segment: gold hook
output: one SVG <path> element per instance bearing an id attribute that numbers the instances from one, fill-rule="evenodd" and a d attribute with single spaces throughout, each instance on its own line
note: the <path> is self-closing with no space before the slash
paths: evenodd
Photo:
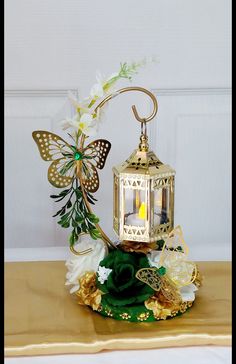
<path id="1" fill-rule="evenodd" d="M 132 110 L 134 115 L 136 119 L 137 120 L 142 123 L 146 123 L 150 121 L 155 117 L 158 110 L 158 105 L 157 100 L 153 93 L 152 93 L 144 88 L 140 87 L 127 87 L 119 90 L 114 93 L 109 95 L 98 104 L 94 110 L 95 114 L 96 113 L 98 109 L 103 107 L 106 102 L 122 93 L 130 91 L 138 91 L 142 92 L 146 94 L 152 99 L 153 103 L 153 110 L 152 114 L 148 117 L 144 118 L 141 118 L 138 113 L 135 105 L 132 105 Z"/>

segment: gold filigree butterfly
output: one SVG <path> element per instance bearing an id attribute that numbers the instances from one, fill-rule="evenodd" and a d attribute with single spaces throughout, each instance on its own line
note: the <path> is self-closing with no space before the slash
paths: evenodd
<path id="1" fill-rule="evenodd" d="M 48 179 L 51 184 L 56 187 L 61 188 L 65 187 L 72 183 L 72 182 L 75 177 L 79 177 L 86 191 L 93 193 L 97 191 L 99 187 L 99 179 L 97 169 L 103 169 L 109 152 L 111 147 L 111 143 L 104 139 L 99 139 L 92 142 L 82 149 L 77 148 L 74 146 L 69 144 L 56 134 L 46 131 L 38 130 L 31 133 L 37 145 L 42 159 L 46 161 L 52 161 L 48 169 Z"/>
<path id="2" fill-rule="evenodd" d="M 188 247 L 184 240 L 183 233 L 181 228 L 178 224 L 169 234 L 163 246 L 159 261 L 159 265 L 165 267 L 167 271 L 167 275 L 176 286 L 180 288 L 189 284 L 196 278 L 197 270 L 196 264 L 191 261 L 187 260 L 188 252 Z"/>
<path id="3" fill-rule="evenodd" d="M 157 292 L 160 291 L 167 301 L 172 303 L 175 304 L 179 304 L 181 301 L 181 297 L 176 286 L 171 281 L 166 275 L 166 274 L 160 274 L 159 271 L 162 272 L 164 268 L 164 273 L 165 271 L 164 267 L 159 268 L 161 269 L 153 268 L 143 268 L 137 271 L 136 276 L 136 278 L 150 286 L 151 288 Z"/>

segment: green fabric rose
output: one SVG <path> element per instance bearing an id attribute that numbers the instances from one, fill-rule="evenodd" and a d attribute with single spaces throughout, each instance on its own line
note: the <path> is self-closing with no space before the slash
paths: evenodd
<path id="1" fill-rule="evenodd" d="M 142 303 L 152 295 L 153 295 L 154 291 L 151 287 L 140 281 L 135 276 L 137 271 L 142 268 L 151 267 L 145 254 L 127 253 L 119 250 L 115 250 L 110 253 L 101 261 L 99 265 L 112 270 L 103 284 L 99 280 L 97 275 L 97 285 L 100 290 L 106 294 L 106 301 L 113 306 L 122 306 Z"/>

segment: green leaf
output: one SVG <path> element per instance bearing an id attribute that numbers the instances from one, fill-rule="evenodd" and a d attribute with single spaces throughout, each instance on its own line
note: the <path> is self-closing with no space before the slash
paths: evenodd
<path id="1" fill-rule="evenodd" d="M 95 229 L 96 228 L 93 223 L 92 223 L 88 220 L 86 221 L 88 225 L 89 230 L 90 229 Z"/>
<path id="2" fill-rule="evenodd" d="M 65 206 L 64 206 L 61 211 L 60 216 L 64 215 L 64 214 L 66 210 Z"/>
<path id="3" fill-rule="evenodd" d="M 65 175 L 68 170 L 73 166 L 74 162 L 73 160 L 63 165 L 63 166 L 59 171 L 59 172 L 61 175 Z"/>
<path id="4" fill-rule="evenodd" d="M 71 213 L 72 212 L 67 212 L 66 214 L 61 217 L 62 222 L 63 221 L 67 220 L 67 219 Z"/>
<path id="5" fill-rule="evenodd" d="M 91 222 L 96 224 L 97 223 L 99 222 L 99 219 L 96 215 L 92 214 L 88 214 L 88 218 Z"/>
<path id="6" fill-rule="evenodd" d="M 76 230 L 78 235 L 80 235 L 82 231 L 81 229 L 82 228 L 78 226 Z"/>
<path id="7" fill-rule="evenodd" d="M 63 228 L 67 228 L 70 227 L 70 223 L 66 221 L 66 222 L 60 224 Z"/>
<path id="8" fill-rule="evenodd" d="M 84 206 L 84 202 L 82 199 L 81 202 L 79 204 L 79 210 L 83 212 L 84 212 L 85 208 Z"/>
<path id="9" fill-rule="evenodd" d="M 69 236 L 69 240 L 70 246 L 73 246 L 74 245 L 76 240 L 75 241 L 74 229 Z"/>
<path id="10" fill-rule="evenodd" d="M 75 229 L 78 225 L 78 224 L 73 218 L 72 220 L 72 225 Z"/>
<path id="11" fill-rule="evenodd" d="M 84 217 L 80 215 L 77 213 L 76 214 L 75 218 L 76 222 L 81 223 L 84 221 Z"/>
<path id="12" fill-rule="evenodd" d="M 163 248 L 163 246 L 165 242 L 162 238 L 161 240 L 158 240 L 157 243 L 158 246 L 158 250 Z"/>
<path id="13" fill-rule="evenodd" d="M 78 189 L 75 190 L 76 196 L 79 200 L 82 196 L 82 192 Z"/>
<path id="14" fill-rule="evenodd" d="M 71 149 L 75 152 L 77 151 L 77 148 L 75 146 L 71 145 L 70 144 Z"/>
<path id="15" fill-rule="evenodd" d="M 95 205 L 95 202 L 92 200 L 87 196 L 87 199 L 90 204 Z"/>
<path id="16" fill-rule="evenodd" d="M 89 232 L 91 237 L 95 240 L 98 240 L 96 239 L 101 238 L 101 234 L 95 227 L 93 230 L 92 228 Z"/>
<path id="17" fill-rule="evenodd" d="M 81 225 L 81 227 L 82 231 L 86 233 L 88 230 L 87 226 L 85 222 L 84 221 Z"/>
<path id="18" fill-rule="evenodd" d="M 66 205 L 68 209 L 69 208 L 72 206 L 71 200 L 69 200 Z"/>
<path id="19" fill-rule="evenodd" d="M 94 234 L 92 230 L 90 231 L 89 232 L 89 233 L 91 237 L 93 240 L 97 240 L 97 238 L 95 234 Z"/>
<path id="20" fill-rule="evenodd" d="M 101 234 L 95 227 L 93 230 L 92 228 L 89 232 L 91 237 L 95 240 L 98 240 L 96 239 L 101 238 Z"/>
<path id="21" fill-rule="evenodd" d="M 65 190 L 64 190 L 60 192 L 58 197 L 65 197 L 71 190 L 72 189 L 67 189 Z"/>
<path id="22" fill-rule="evenodd" d="M 63 208 L 59 210 L 58 210 L 56 214 L 53 215 L 53 217 L 55 217 L 59 215 L 60 213 L 61 215 L 61 213 L 63 209 Z"/>
<path id="23" fill-rule="evenodd" d="M 87 192 L 87 197 L 88 197 L 94 201 L 98 201 L 93 195 Z"/>
<path id="24" fill-rule="evenodd" d="M 73 154 L 69 153 L 61 152 L 62 155 L 66 157 L 68 156 L 73 157 Z"/>

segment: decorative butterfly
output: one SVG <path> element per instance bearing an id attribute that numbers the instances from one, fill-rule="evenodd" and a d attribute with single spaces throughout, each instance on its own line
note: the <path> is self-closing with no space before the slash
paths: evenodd
<path id="1" fill-rule="evenodd" d="M 180 288 L 189 284 L 194 281 L 197 273 L 197 269 L 196 264 L 192 262 L 187 260 L 188 252 L 188 247 L 184 240 L 182 229 L 178 224 L 169 234 L 163 246 L 159 261 L 159 265 L 166 267 L 167 275 L 176 286 Z"/>
<path id="2" fill-rule="evenodd" d="M 176 286 L 171 281 L 166 275 L 161 275 L 158 270 L 157 268 L 143 268 L 139 270 L 138 270 L 136 274 L 136 278 L 150 286 L 153 289 L 158 292 L 159 291 L 162 293 L 166 300 L 174 304 L 179 304 L 181 301 L 181 297 Z"/>
<path id="3" fill-rule="evenodd" d="M 76 176 L 80 179 L 86 191 L 93 193 L 97 191 L 99 187 L 99 179 L 97 169 L 103 169 L 109 152 L 111 147 L 111 143 L 104 139 L 99 139 L 92 142 L 82 149 L 77 148 L 74 146 L 69 144 L 56 134 L 46 131 L 38 130 L 31 133 L 37 145 L 42 159 L 46 161 L 52 161 L 48 169 L 48 179 L 51 184 L 56 187 L 61 188 L 68 186 Z"/>

